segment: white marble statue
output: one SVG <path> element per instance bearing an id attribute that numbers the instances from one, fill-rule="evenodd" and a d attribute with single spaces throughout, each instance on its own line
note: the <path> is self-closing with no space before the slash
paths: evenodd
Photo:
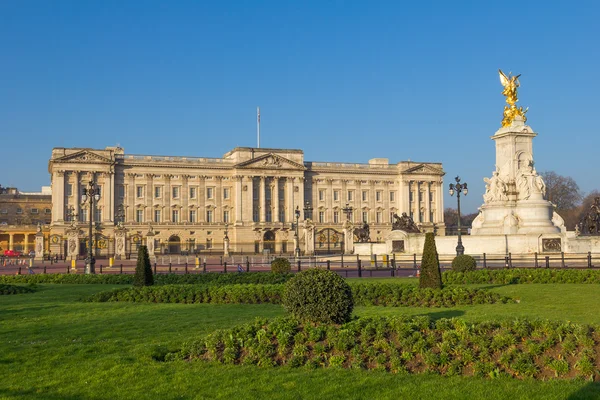
<path id="1" fill-rule="evenodd" d="M 486 183 L 486 193 L 483 195 L 485 204 L 496 201 L 505 201 L 508 199 L 507 194 L 507 186 L 505 182 L 500 178 L 498 171 L 494 171 L 492 178 L 483 178 Z"/>

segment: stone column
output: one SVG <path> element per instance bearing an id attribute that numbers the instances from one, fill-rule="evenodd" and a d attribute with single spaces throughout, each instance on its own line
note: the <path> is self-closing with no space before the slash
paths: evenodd
<path id="1" fill-rule="evenodd" d="M 82 191 L 80 187 L 80 177 L 78 171 L 72 171 L 69 175 L 74 177 L 72 189 L 72 195 L 73 193 L 72 199 L 68 202 L 73 206 L 74 214 L 79 214 L 80 212 L 81 193 Z M 86 187 L 86 185 L 83 186 Z"/>
<path id="2" fill-rule="evenodd" d="M 401 215 L 401 213 L 405 212 L 409 215 L 410 207 L 410 181 L 405 181 L 404 179 L 401 183 L 401 185 L 402 189 L 401 194 L 402 201 L 399 212 L 398 214 Z"/>
<path id="3" fill-rule="evenodd" d="M 149 222 L 153 220 L 153 214 L 152 216 L 153 209 L 153 205 L 154 191 L 153 182 L 154 174 L 146 174 L 146 188 L 145 205 L 144 218 L 144 222 Z"/>
<path id="4" fill-rule="evenodd" d="M 24 235 L 23 249 L 24 247 L 24 253 L 27 253 L 28 251 L 29 240 L 28 236 L 29 236 L 26 232 Z"/>
<path id="5" fill-rule="evenodd" d="M 427 181 L 425 183 L 425 215 L 424 222 L 433 222 L 430 217 L 431 204 L 430 199 L 430 188 L 431 182 Z"/>
<path id="6" fill-rule="evenodd" d="M 9 233 L 9 250 L 14 250 L 14 235 L 13 233 Z"/>
<path id="7" fill-rule="evenodd" d="M 274 213 L 272 220 L 275 222 L 280 222 L 279 213 L 279 177 L 275 176 L 273 179 L 272 194 L 271 199 L 272 197 L 273 211 L 273 215 Z"/>
<path id="8" fill-rule="evenodd" d="M 227 257 L 230 255 L 229 248 L 229 243 L 230 241 L 228 237 L 226 235 L 224 238 L 224 256 Z"/>
<path id="9" fill-rule="evenodd" d="M 265 194 L 265 177 L 261 175 L 259 185 L 259 201 L 260 219 L 260 223 L 264 223 L 266 219 L 265 216 L 266 207 Z"/>
<path id="10" fill-rule="evenodd" d="M 188 185 L 189 175 L 182 175 L 182 183 L 180 191 L 181 204 L 180 219 L 181 223 L 185 223 L 189 222 L 189 187 Z"/>
<path id="11" fill-rule="evenodd" d="M 353 210 L 353 222 L 357 223 L 362 223 L 362 180 L 356 180 L 355 183 L 356 186 Z"/>
<path id="12" fill-rule="evenodd" d="M 286 188 L 285 192 L 286 198 L 285 204 L 286 210 L 286 221 L 289 222 L 296 221 L 294 220 L 293 191 L 293 177 L 286 177 Z"/>
<path id="13" fill-rule="evenodd" d="M 223 193 L 222 184 L 223 176 L 216 176 L 216 183 L 217 181 L 215 192 L 215 203 L 217 208 L 215 212 L 214 218 L 214 222 L 221 223 L 223 219 L 222 217 L 223 213 L 223 209 L 222 204 Z"/>
<path id="14" fill-rule="evenodd" d="M 254 176 L 248 176 L 247 179 L 246 203 L 245 209 L 246 211 L 246 220 L 250 223 L 254 222 Z"/>
<path id="15" fill-rule="evenodd" d="M 382 223 L 391 223 L 390 210 L 390 184 L 394 182 L 386 181 L 384 181 L 383 201 L 383 207 L 384 209 L 382 213 Z"/>
<path id="16" fill-rule="evenodd" d="M 325 222 L 328 223 L 333 223 L 333 179 L 327 179 L 326 183 L 326 191 L 325 195 L 326 205 Z M 303 206 L 300 207 L 303 208 Z"/>
<path id="17" fill-rule="evenodd" d="M 233 219 L 232 219 L 236 224 L 240 224 L 243 220 L 243 200 L 242 196 L 243 196 L 242 182 L 243 178 L 240 176 L 235 176 L 235 207 L 236 213 Z"/>
<path id="18" fill-rule="evenodd" d="M 198 223 L 204 223 L 206 220 L 206 197 L 207 199 L 205 180 L 207 176 L 199 176 L 198 200 L 198 204 L 197 213 Z"/>
<path id="19" fill-rule="evenodd" d="M 172 222 L 171 203 L 172 192 L 171 191 L 171 178 L 174 176 L 170 174 L 165 174 L 164 176 L 165 180 L 163 197 L 165 210 L 166 210 L 166 215 L 164 215 L 163 220 L 166 222 Z"/>
<path id="20" fill-rule="evenodd" d="M 109 197 L 109 212 L 110 216 L 109 219 L 114 222 L 115 210 L 115 176 L 113 167 L 111 167 L 111 171 L 109 173 L 109 186 L 108 191 L 104 190 Z"/>
<path id="21" fill-rule="evenodd" d="M 35 236 L 35 260 L 38 261 L 43 260 L 44 252 L 44 236 L 42 232 L 38 231 Z"/>
<path id="22" fill-rule="evenodd" d="M 371 180 L 368 184 L 369 188 L 369 193 L 368 197 L 369 201 L 368 205 L 369 209 L 369 223 L 372 224 L 376 222 L 376 214 L 377 210 L 376 195 L 375 190 L 376 182 L 380 182 Z"/>
<path id="23" fill-rule="evenodd" d="M 65 215 L 65 205 L 64 203 L 65 193 L 64 176 L 65 172 L 61 170 L 53 172 L 52 185 L 52 201 L 53 207 L 52 216 L 52 220 L 56 222 L 63 222 Z"/>
<path id="24" fill-rule="evenodd" d="M 135 204 L 136 196 L 135 177 L 135 173 L 127 173 L 128 182 L 126 208 L 126 222 L 130 223 L 135 221 Z"/>

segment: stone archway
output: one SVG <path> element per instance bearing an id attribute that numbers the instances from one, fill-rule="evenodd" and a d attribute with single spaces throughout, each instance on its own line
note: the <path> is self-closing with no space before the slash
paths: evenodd
<path id="1" fill-rule="evenodd" d="M 180 237 L 176 235 L 173 235 L 169 237 L 168 242 L 168 246 L 169 254 L 180 254 L 181 250 L 181 242 Z"/>

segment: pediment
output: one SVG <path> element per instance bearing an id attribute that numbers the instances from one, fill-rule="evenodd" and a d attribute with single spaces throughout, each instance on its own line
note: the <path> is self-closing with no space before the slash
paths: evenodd
<path id="1" fill-rule="evenodd" d="M 274 169 L 297 170 L 305 170 L 304 166 L 295 162 L 285 158 L 273 153 L 269 153 L 253 159 L 242 162 L 236 165 L 235 168 L 248 169 L 267 169 L 271 170 Z"/>
<path id="2" fill-rule="evenodd" d="M 440 168 L 436 168 L 432 166 L 425 164 L 419 164 L 417 165 L 409 168 L 403 171 L 404 174 L 433 174 L 437 175 L 444 174 L 442 169 Z"/>
<path id="3" fill-rule="evenodd" d="M 87 150 L 83 150 L 78 152 L 61 157 L 53 160 L 53 162 L 68 163 L 88 163 L 90 164 L 95 163 L 106 163 L 113 164 L 112 160 L 97 154 L 91 151 Z"/>

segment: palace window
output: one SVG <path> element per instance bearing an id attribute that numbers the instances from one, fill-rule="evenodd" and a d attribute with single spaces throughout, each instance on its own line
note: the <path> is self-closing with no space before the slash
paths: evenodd
<path id="1" fill-rule="evenodd" d="M 177 186 L 172 188 L 172 195 L 173 199 L 178 199 L 180 196 L 180 188 Z"/>
<path id="2" fill-rule="evenodd" d="M 434 222 L 434 210 L 431 210 L 430 213 L 430 222 Z"/>
<path id="3" fill-rule="evenodd" d="M 80 222 L 86 222 L 88 218 L 87 217 L 87 209 L 81 209 L 79 214 L 80 220 Z"/>
<path id="4" fill-rule="evenodd" d="M 136 188 L 136 192 L 137 198 L 142 198 L 143 196 L 143 188 L 144 190 L 143 186 L 137 186 Z"/>
<path id="5" fill-rule="evenodd" d="M 197 188 L 195 187 L 190 187 L 189 190 L 189 195 L 190 199 L 194 199 L 196 198 Z"/>
<path id="6" fill-rule="evenodd" d="M 8 210 L 6 209 L 2 209 L 1 211 L 0 209 L 0 213 L 3 214 L 8 214 Z"/>
<path id="7" fill-rule="evenodd" d="M 214 188 L 210 187 L 208 188 L 207 189 L 207 199 L 213 199 L 214 195 Z"/>
<path id="8" fill-rule="evenodd" d="M 334 211 L 333 217 L 334 221 L 333 222 L 337 224 L 338 222 L 339 224 L 339 211 Z"/>
<path id="9" fill-rule="evenodd" d="M 212 239 L 206 239 L 206 249 L 212 249 Z"/>
<path id="10" fill-rule="evenodd" d="M 379 201 L 377 202 L 381 201 L 382 196 L 382 192 L 380 191 L 376 191 L 376 201 Z"/>
<path id="11" fill-rule="evenodd" d="M 367 201 L 368 197 L 368 191 L 362 191 L 362 201 Z"/>
<path id="12" fill-rule="evenodd" d="M 143 219 L 143 210 L 139 209 L 137 210 L 136 211 L 136 221 L 137 223 L 141 223 L 144 222 Z"/>
<path id="13" fill-rule="evenodd" d="M 424 220 L 424 215 L 423 211 L 420 211 L 419 214 L 419 222 L 423 222 Z"/>
<path id="14" fill-rule="evenodd" d="M 423 192 L 419 191 L 419 200 L 420 202 L 423 201 Z"/>
<path id="15" fill-rule="evenodd" d="M 412 202 L 414 201 L 414 195 L 413 197 L 414 192 L 412 191 L 410 191 L 409 194 L 409 201 Z"/>
<path id="16" fill-rule="evenodd" d="M 156 223 L 160 223 L 161 221 L 161 210 L 154 210 L 154 222 Z"/>
<path id="17" fill-rule="evenodd" d="M 319 211 L 319 223 L 324 223 L 325 218 L 324 217 L 324 213 L 325 215 L 324 211 Z"/>
<path id="18" fill-rule="evenodd" d="M 223 191 L 223 198 L 225 199 L 229 199 L 230 197 L 230 188 L 224 188 Z"/>
<path id="19" fill-rule="evenodd" d="M 46 214 L 51 214 L 51 209 L 50 208 L 46 208 L 45 211 Z"/>
<path id="20" fill-rule="evenodd" d="M 179 223 L 179 210 L 175 209 L 173 209 L 172 212 L 172 222 L 175 223 Z"/>
<path id="21" fill-rule="evenodd" d="M 390 197 L 390 201 L 393 202 L 395 201 L 395 191 L 394 193 L 393 191 L 389 193 Z"/>
<path id="22" fill-rule="evenodd" d="M 320 189 L 318 193 L 319 199 L 319 201 L 324 201 L 325 199 L 325 191 L 324 189 Z"/>
<path id="23" fill-rule="evenodd" d="M 280 208 L 279 214 L 279 218 L 280 222 L 286 222 L 285 215 L 285 210 Z"/>
<path id="24" fill-rule="evenodd" d="M 125 195 L 125 189 L 124 185 L 119 185 L 117 186 L 117 190 L 118 196 L 122 199 L 123 199 Z"/>
<path id="25" fill-rule="evenodd" d="M 31 214 L 38 214 L 38 212 L 39 212 L 37 208 L 32 208 L 31 210 Z"/>
<path id="26" fill-rule="evenodd" d="M 363 223 L 368 223 L 368 213 L 367 211 L 363 211 L 362 213 L 362 217 Z"/>
<path id="27" fill-rule="evenodd" d="M 227 210 L 225 211 L 223 211 L 223 221 L 224 223 L 228 223 L 230 222 L 229 219 L 229 211 Z"/>
<path id="28" fill-rule="evenodd" d="M 102 186 L 100 185 L 96 185 L 96 188 L 94 188 L 98 191 L 96 193 L 101 197 L 102 190 Z"/>
<path id="29" fill-rule="evenodd" d="M 195 223 L 196 221 L 196 210 L 190 210 L 189 213 L 189 222 L 191 223 Z"/>
<path id="30" fill-rule="evenodd" d="M 434 193 L 436 192 L 430 191 L 429 194 L 429 201 L 432 202 L 434 201 Z"/>
<path id="31" fill-rule="evenodd" d="M 211 210 L 207 210 L 206 213 L 206 221 L 210 223 L 214 222 L 213 221 L 213 211 Z"/>
<path id="32" fill-rule="evenodd" d="M 94 213 L 94 218 L 96 222 L 100 222 L 102 219 L 102 209 L 96 209 Z"/>
<path id="33" fill-rule="evenodd" d="M 347 193 L 347 201 L 353 201 L 353 191 L 351 190 L 350 189 Z"/>
<path id="34" fill-rule="evenodd" d="M 335 201 L 339 201 L 339 191 L 335 190 L 333 193 L 333 200 Z"/>
<path id="35" fill-rule="evenodd" d="M 69 183 L 67 183 L 66 186 L 65 190 L 66 194 L 66 196 L 72 196 L 72 191 L 73 185 Z"/>
<path id="36" fill-rule="evenodd" d="M 157 198 L 161 198 L 162 187 L 158 186 L 154 188 L 154 197 Z"/>
<path id="37" fill-rule="evenodd" d="M 22 208 L 17 208 L 16 213 L 18 214 L 22 214 L 23 212 Z"/>
<path id="38" fill-rule="evenodd" d="M 382 212 L 378 211 L 376 214 L 376 223 L 381 223 L 382 221 Z"/>

